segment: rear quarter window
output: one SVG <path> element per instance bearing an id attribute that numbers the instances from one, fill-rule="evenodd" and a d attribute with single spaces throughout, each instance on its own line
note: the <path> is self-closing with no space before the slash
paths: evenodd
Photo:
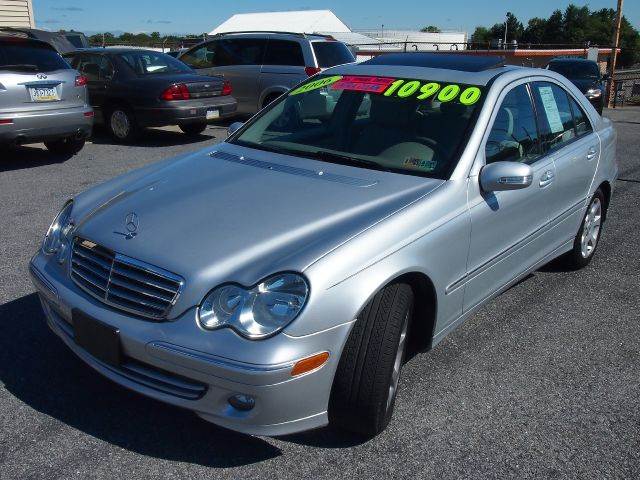
<path id="1" fill-rule="evenodd" d="M 47 72 L 71 68 L 69 64 L 62 58 L 58 52 L 51 48 L 28 42 L 14 41 L 0 42 L 0 70 L 9 70 Z"/>
<path id="2" fill-rule="evenodd" d="M 300 44 L 294 41 L 282 40 L 269 40 L 267 46 L 263 64 L 266 65 L 305 66 L 302 50 Z"/>
<path id="3" fill-rule="evenodd" d="M 323 68 L 328 68 L 337 65 L 354 62 L 355 60 L 353 55 L 346 45 L 340 42 L 334 41 L 323 41 L 319 42 L 312 42 L 312 46 L 318 63 L 318 67 Z"/>

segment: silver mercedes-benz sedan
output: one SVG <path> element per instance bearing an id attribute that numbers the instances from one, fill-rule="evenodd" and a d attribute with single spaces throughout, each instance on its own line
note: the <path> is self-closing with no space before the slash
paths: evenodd
<path id="1" fill-rule="evenodd" d="M 615 159 L 616 134 L 610 121 L 601 117 L 573 84 L 553 71 L 504 66 L 498 58 L 415 53 L 385 55 L 363 63 L 336 67 L 306 80 L 243 125 L 233 125 L 227 142 L 123 175 L 69 199 L 55 219 L 29 267 L 51 329 L 84 361 L 111 380 L 150 397 L 191 410 L 208 421 L 250 434 L 280 435 L 330 424 L 367 435 L 380 433 L 391 420 L 402 363 L 409 348 L 432 348 L 479 307 L 540 266 L 559 256 L 569 269 L 587 266 L 597 248 L 618 170 Z"/>

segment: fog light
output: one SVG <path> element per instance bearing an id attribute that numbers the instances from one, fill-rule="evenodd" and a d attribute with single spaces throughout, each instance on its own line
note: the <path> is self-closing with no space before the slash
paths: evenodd
<path id="1" fill-rule="evenodd" d="M 228 398 L 228 403 L 234 408 L 241 411 L 248 411 L 255 407 L 255 399 L 249 395 L 241 394 L 237 394 Z"/>

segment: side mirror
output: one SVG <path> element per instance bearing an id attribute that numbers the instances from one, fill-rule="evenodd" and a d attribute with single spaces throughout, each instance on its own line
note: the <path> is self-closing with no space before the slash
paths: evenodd
<path id="1" fill-rule="evenodd" d="M 244 125 L 244 122 L 234 122 L 228 127 L 227 132 L 227 136 L 230 136 L 238 130 Z"/>
<path id="2" fill-rule="evenodd" d="M 485 192 L 514 190 L 526 188 L 532 184 L 533 176 L 533 169 L 527 164 L 517 162 L 499 161 L 484 166 L 480 173 L 480 186 Z"/>

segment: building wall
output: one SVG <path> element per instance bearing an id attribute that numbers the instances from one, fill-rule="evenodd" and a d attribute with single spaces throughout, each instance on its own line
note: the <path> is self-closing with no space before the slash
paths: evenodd
<path id="1" fill-rule="evenodd" d="M 32 0 L 0 0 L 0 26 L 17 27 L 35 27 Z"/>

